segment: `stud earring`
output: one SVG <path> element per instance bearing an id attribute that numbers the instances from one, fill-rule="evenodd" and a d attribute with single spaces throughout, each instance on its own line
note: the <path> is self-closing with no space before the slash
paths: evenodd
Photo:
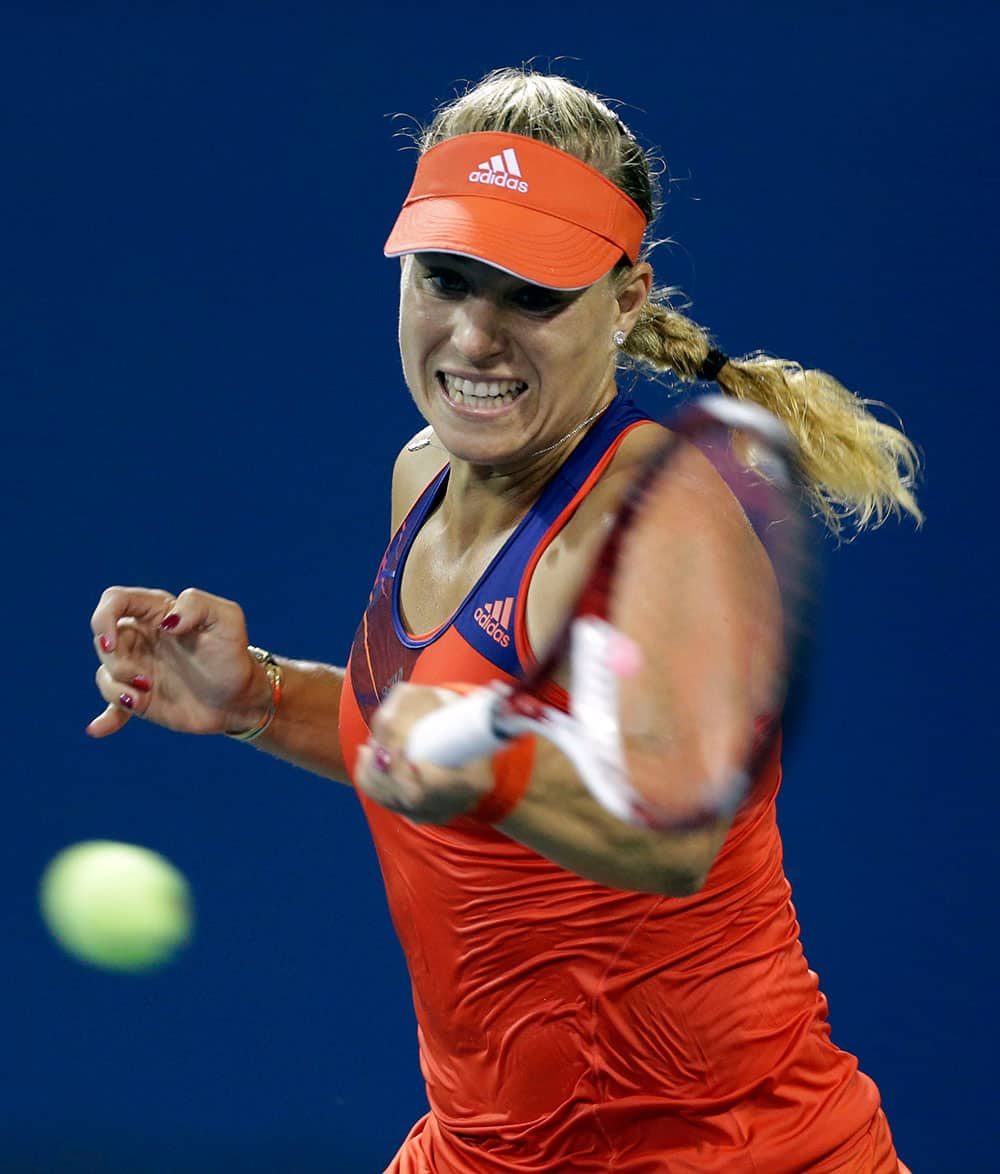
<path id="1" fill-rule="evenodd" d="M 616 330 L 612 336 L 614 344 L 619 348 L 623 347 L 626 341 L 627 337 L 626 333 L 622 330 Z"/>

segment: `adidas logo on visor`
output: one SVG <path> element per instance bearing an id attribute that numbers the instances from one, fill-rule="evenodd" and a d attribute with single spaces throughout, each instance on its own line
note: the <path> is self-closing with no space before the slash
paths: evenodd
<path id="1" fill-rule="evenodd" d="M 502 152 L 479 164 L 477 169 L 469 173 L 468 182 L 487 184 L 523 193 L 528 192 L 528 184 L 524 180 L 514 148 L 506 148 Z"/>

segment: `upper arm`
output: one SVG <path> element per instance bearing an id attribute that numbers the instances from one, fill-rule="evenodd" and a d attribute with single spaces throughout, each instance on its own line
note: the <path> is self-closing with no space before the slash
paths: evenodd
<path id="1" fill-rule="evenodd" d="M 643 794 L 655 807 L 658 789 L 665 804 L 679 784 L 688 795 L 702 780 L 728 778 L 748 764 L 752 753 L 755 718 L 769 711 L 778 677 L 776 658 L 780 658 L 780 601 L 768 557 L 734 496 L 705 456 L 691 447 L 671 465 L 671 490 L 655 529 L 669 540 L 652 544 L 654 553 L 644 560 L 627 551 L 618 568 L 619 585 L 609 618 L 648 652 L 642 674 L 620 684 L 620 715 L 625 735 L 634 726 L 640 761 L 649 747 L 649 764 L 638 761 L 630 738 L 630 768 L 643 772 Z M 651 445 L 660 443 L 663 434 L 642 429 L 635 444 L 612 465 L 539 564 L 529 597 L 529 633 L 536 649 L 555 636 L 577 598 L 613 516 Z M 657 884 L 698 887 L 725 838 L 730 818 L 723 817 L 693 832 L 676 834 L 632 827 L 628 833 L 630 861 Z M 587 841 L 582 826 L 588 822 L 593 840 L 610 848 L 626 830 L 615 831 L 613 818 L 578 795 L 580 843 Z M 562 667 L 557 680 L 569 687 L 567 666 Z M 617 862 L 618 850 L 610 850 L 607 858 Z M 566 794 L 559 805 L 566 814 Z"/>
<path id="2" fill-rule="evenodd" d="M 659 493 L 652 526 L 658 541 L 637 549 L 626 547 L 616 570 L 615 598 L 644 609 L 648 599 L 658 602 L 653 620 L 663 632 L 673 627 L 663 639 L 676 654 L 691 644 L 719 651 L 721 666 L 745 660 L 745 649 L 754 647 L 757 676 L 764 680 L 774 676 L 774 658 L 781 651 L 766 638 L 780 632 L 780 601 L 770 559 L 735 497 L 707 457 L 689 444 L 672 459 L 668 494 Z M 529 585 L 527 619 L 529 643 L 536 656 L 555 638 L 575 605 L 625 495 L 649 455 L 664 440 L 664 430 L 656 424 L 634 430 L 625 439 L 608 468 L 540 558 Z M 641 644 L 648 628 L 637 633 Z M 610 618 L 628 620 L 628 615 Z"/>
<path id="3" fill-rule="evenodd" d="M 608 615 L 614 626 L 643 650 L 636 672 L 620 680 L 618 698 L 630 781 L 658 818 L 666 822 L 709 805 L 723 804 L 737 797 L 759 749 L 759 719 L 772 716 L 780 702 L 785 680 L 783 616 L 776 579 L 767 554 L 736 498 L 703 453 L 688 445 L 672 458 L 667 479 L 643 505 L 644 514 L 623 546 Z"/>

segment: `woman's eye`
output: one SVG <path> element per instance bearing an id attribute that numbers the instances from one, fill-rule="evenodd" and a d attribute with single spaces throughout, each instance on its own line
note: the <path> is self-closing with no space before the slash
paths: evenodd
<path id="1" fill-rule="evenodd" d="M 445 295 L 452 296 L 466 292 L 468 287 L 464 278 L 457 271 L 442 269 L 437 269 L 426 272 L 424 279 L 434 292 Z"/>
<path id="2" fill-rule="evenodd" d="M 514 298 L 518 308 L 530 313 L 539 314 L 554 313 L 563 306 L 564 302 L 555 292 L 543 287 L 533 286 L 525 286 L 518 290 Z"/>

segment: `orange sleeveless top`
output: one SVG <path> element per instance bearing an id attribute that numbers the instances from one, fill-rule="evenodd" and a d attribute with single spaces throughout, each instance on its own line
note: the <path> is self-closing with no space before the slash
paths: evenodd
<path id="1" fill-rule="evenodd" d="M 430 1112 L 416 1124 L 390 1167 L 390 1174 L 639 1174 L 709 1172 L 768 1174 L 835 1170 L 895 1174 L 898 1165 L 873 1082 L 858 1071 L 857 1060 L 831 1044 L 825 999 L 803 955 L 774 814 L 781 769 L 777 750 L 736 819 L 701 892 L 681 899 L 609 889 L 570 873 L 492 829 L 459 818 L 447 827 L 415 825 L 361 797 L 378 853 L 392 917 L 409 967 Z M 511 679 L 530 658 L 523 624 L 526 590 L 536 559 L 610 460 L 623 435 L 642 418 L 627 401 L 615 401 L 567 463 L 452 619 L 433 633 L 416 636 L 402 628 L 397 586 L 410 542 L 443 490 L 447 468 L 427 487 L 388 548 L 352 649 L 340 715 L 340 738 L 351 770 L 377 700 L 398 680 L 431 683 Z"/>

